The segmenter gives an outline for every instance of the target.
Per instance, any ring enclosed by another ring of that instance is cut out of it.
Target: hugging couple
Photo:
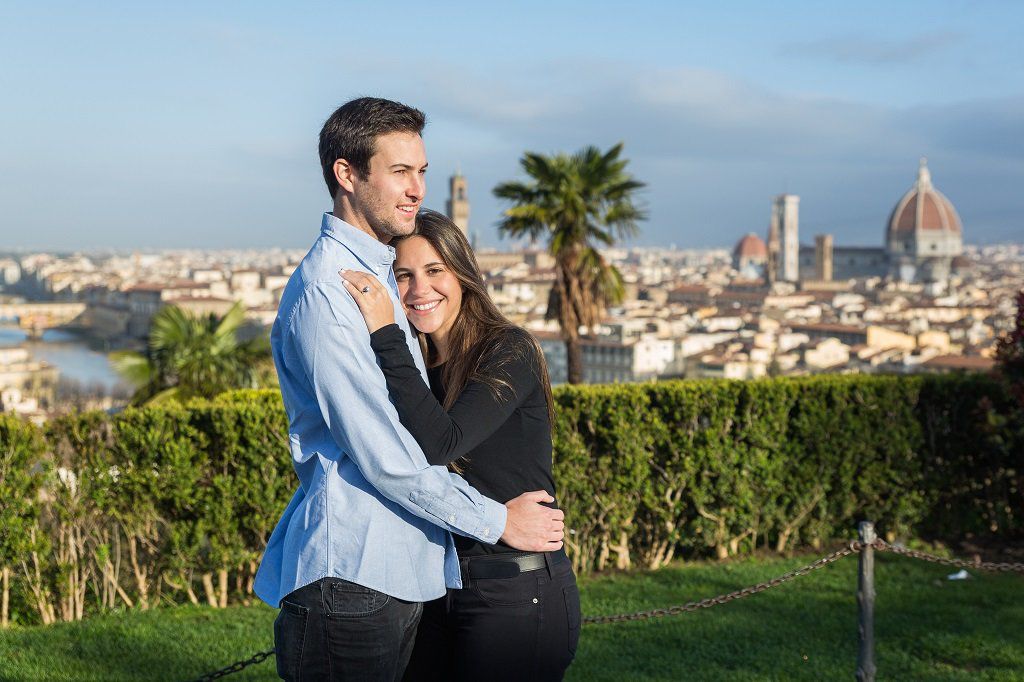
[[[422,136],[426,118],[419,110],[388,99],[360,98],[345,103],[329,117],[320,133],[319,157],[334,209],[323,216],[319,236],[286,285],[270,338],[289,424],[290,453],[300,485],[270,538],[255,581],[256,595],[280,610],[274,628],[278,673],[285,680],[560,680],[575,655],[580,625],[579,597],[572,569],[563,549],[564,515],[557,507],[552,472],[551,389],[542,352],[533,337],[507,320],[492,303],[466,236],[445,215],[422,209],[427,161]]]

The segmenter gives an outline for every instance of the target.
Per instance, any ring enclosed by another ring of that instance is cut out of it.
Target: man
[[[553,500],[545,491],[529,492],[503,505],[488,499],[443,467],[430,467],[413,437],[401,426],[373,354],[361,314],[336,273],[342,268],[371,272],[391,291],[396,319],[404,319],[392,269],[394,250],[386,244],[392,237],[411,233],[425,190],[426,156],[421,134],[426,120],[420,111],[386,99],[360,98],[342,105],[325,123],[320,136],[320,157],[326,183],[333,198],[333,213],[324,215],[320,236],[286,285],[270,339],[289,422],[290,449],[300,485],[271,536],[254,584],[259,598],[282,609],[274,626],[278,673],[285,679],[390,680],[400,678],[408,661],[423,602],[443,596],[447,587],[462,587],[451,531],[491,544],[500,540],[523,551],[549,551],[562,547],[563,514],[539,504]],[[407,331],[407,341],[425,380],[425,368],[417,345]]]

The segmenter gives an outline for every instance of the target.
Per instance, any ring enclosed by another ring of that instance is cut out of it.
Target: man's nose
[[[413,173],[411,181],[406,191],[407,198],[417,201],[422,200],[425,195],[426,189],[426,185],[425,176],[420,173]]]

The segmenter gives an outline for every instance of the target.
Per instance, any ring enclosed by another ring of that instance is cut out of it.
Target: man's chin
[[[415,230],[416,226],[415,219],[412,219],[407,222],[400,222],[393,225],[397,232],[395,236],[406,236],[412,234]]]
[[[407,229],[411,232],[415,227],[418,210],[411,213],[399,213],[398,218],[393,222],[397,226]]]
[[[410,235],[415,229],[415,220],[412,220],[407,223],[396,221],[382,221],[373,226],[374,232],[380,240],[386,243],[394,238]]]

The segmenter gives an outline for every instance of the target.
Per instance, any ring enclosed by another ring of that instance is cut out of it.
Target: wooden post
[[[859,609],[859,640],[860,644],[856,677],[859,682],[874,682],[876,671],[874,656],[874,606],[875,598],[874,567],[874,551],[872,545],[876,538],[873,522],[863,520],[859,525],[859,539],[862,545],[859,560],[858,603]]]

